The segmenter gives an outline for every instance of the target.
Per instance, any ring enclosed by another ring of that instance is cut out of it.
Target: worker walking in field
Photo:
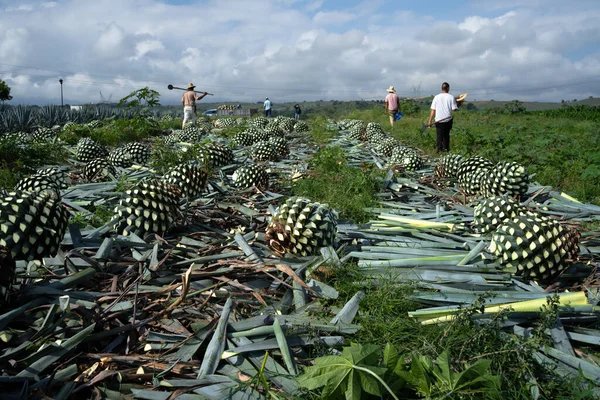
[[[294,118],[296,119],[300,119],[301,114],[301,110],[299,104],[295,104],[294,107],[295,113]]]
[[[385,98],[385,109],[389,116],[390,123],[392,128],[394,127],[395,118],[399,111],[399,98],[395,90],[394,86],[390,86],[387,90],[388,93]]]
[[[195,125],[196,117],[196,101],[204,98],[208,93],[204,91],[201,96],[198,96],[194,90],[195,86],[193,83],[189,83],[187,91],[183,95],[182,99],[182,103],[184,107],[184,116],[182,124],[182,129],[189,123]]]
[[[432,121],[435,116],[435,121],[437,137],[436,146],[438,152],[448,152],[450,148],[450,134],[453,124],[453,111],[457,110],[458,106],[456,100],[449,92],[450,87],[448,83],[444,82],[441,87],[442,92],[434,97],[431,106],[431,110],[428,123],[428,127],[432,125]]]
[[[271,107],[271,103],[268,97],[267,96],[264,102],[264,107],[265,117],[270,117],[272,116]]]

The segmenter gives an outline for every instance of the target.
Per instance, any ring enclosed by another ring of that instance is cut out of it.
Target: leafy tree
[[[10,94],[10,92],[11,88],[2,80],[0,80],[0,101],[5,102],[3,101],[10,100],[13,98]]]
[[[128,95],[124,97],[119,101],[118,106],[126,106],[127,108],[148,107],[160,106],[159,99],[160,95],[157,91],[149,89],[148,87],[145,87],[132,92]]]
[[[120,100],[117,106],[124,106],[129,109],[136,109],[135,116],[131,121],[135,130],[151,135],[154,132],[159,129],[159,124],[152,116],[152,114],[149,109],[155,106],[160,106],[159,99],[160,95],[157,91],[149,89],[147,86],[134,91]]]
[[[504,113],[507,114],[521,114],[525,112],[526,108],[524,107],[522,102],[518,100],[513,100],[513,101],[506,103],[504,107]]]
[[[415,115],[419,113],[420,109],[419,105],[412,99],[404,99],[401,101],[400,108],[401,112],[405,115]]]

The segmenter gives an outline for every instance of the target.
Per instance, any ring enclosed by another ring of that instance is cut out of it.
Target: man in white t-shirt
[[[428,125],[432,126],[432,121],[435,115],[435,121],[437,136],[437,143],[436,147],[438,152],[448,152],[450,147],[450,133],[453,123],[453,117],[452,112],[458,109],[456,100],[449,92],[450,85],[445,81],[441,86],[442,93],[435,96],[432,102],[430,115]]]
[[[267,96],[264,102],[264,105],[265,117],[271,117],[272,115],[271,106],[271,102]]]

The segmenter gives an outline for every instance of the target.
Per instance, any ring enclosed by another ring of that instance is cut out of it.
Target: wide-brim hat
[[[387,90],[387,92],[391,93],[395,93],[396,92],[394,86],[390,86]]]
[[[196,86],[192,83],[188,83],[188,89],[194,89]]]
[[[465,100],[467,96],[467,93],[462,93],[464,94],[459,95],[456,99],[457,102],[461,102]]]

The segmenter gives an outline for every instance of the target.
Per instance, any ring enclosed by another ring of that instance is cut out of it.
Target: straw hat
[[[464,94],[459,95],[456,99],[457,102],[461,102],[465,100],[467,96],[467,93],[462,93]]]
[[[196,86],[192,83],[188,83],[188,89],[194,89]]]
[[[387,92],[394,93],[395,93],[395,89],[394,86],[390,86],[387,90]]]

